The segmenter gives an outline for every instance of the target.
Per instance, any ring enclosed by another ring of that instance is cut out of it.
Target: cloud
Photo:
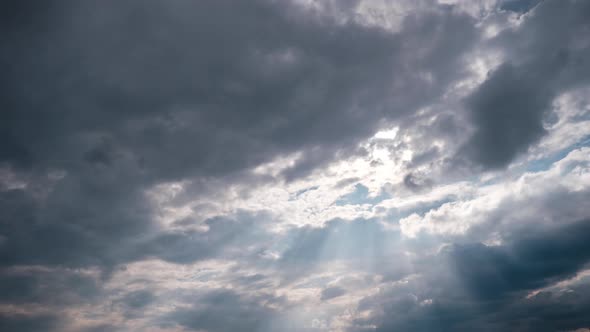
[[[440,94],[448,81],[454,78],[461,53],[475,36],[470,18],[449,11],[433,12],[407,18],[403,30],[397,34],[353,23],[337,24],[326,18],[315,16],[293,5],[259,1],[247,5],[220,1],[194,4],[179,1],[164,6],[157,2],[141,3],[129,1],[98,8],[88,5],[60,4],[39,12],[47,20],[69,17],[37,36],[34,31],[43,27],[40,19],[32,31],[17,26],[12,29],[16,37],[5,42],[4,48],[11,49],[6,60],[13,67],[4,90],[9,104],[3,120],[4,151],[23,151],[3,158],[13,163],[30,163],[67,169],[71,163],[127,156],[137,169],[152,177],[175,179],[191,174],[219,175],[256,165],[278,155],[304,150],[303,163],[318,164],[361,138],[370,136],[384,119],[399,117],[424,101],[424,94],[416,95],[412,86],[427,84],[429,99]],[[464,35],[460,40],[448,38],[456,32]],[[16,40],[28,39],[29,45],[23,47]],[[40,121],[28,121],[37,115]],[[65,16],[68,9],[76,14]],[[430,75],[426,81],[421,72]],[[84,117],[77,111],[84,108]],[[42,123],[43,131],[35,127]]]
[[[49,269],[38,267],[24,268],[19,268],[5,269],[1,271],[0,276],[2,295],[0,303],[7,304],[14,304],[33,303],[57,305],[70,304],[76,304],[82,301],[89,301],[97,300],[100,295],[101,284],[96,275],[92,274],[91,271],[80,271],[61,269]]]
[[[543,114],[549,110],[550,102],[554,96],[542,86],[535,87],[541,80],[535,77],[528,77],[510,64],[504,64],[494,72],[470,98],[468,105],[473,111],[473,120],[478,126],[477,130],[470,142],[467,149],[471,149],[467,153],[478,163],[493,168],[507,165],[518,153],[525,152],[532,143],[538,141],[545,133],[542,122]]]
[[[520,13],[524,13],[530,10],[543,1],[541,0],[506,0],[501,3],[501,9],[506,10],[512,11]]]
[[[476,39],[471,17],[448,10],[433,10],[408,17],[399,33],[351,22],[340,23],[296,5],[262,1],[245,4],[222,1],[190,3],[180,1],[171,3],[125,1],[99,7],[71,2],[43,6],[30,3],[6,4],[6,15],[33,11],[36,18],[20,22],[6,20],[8,37],[3,42],[3,64],[9,67],[2,83],[1,163],[29,180],[25,189],[9,192],[12,207],[23,206],[17,215],[3,214],[7,250],[1,255],[5,264],[28,264],[111,265],[131,259],[134,250],[116,247],[150,235],[155,230],[153,206],[145,199],[145,192],[156,185],[174,180],[196,181],[227,177],[289,153],[300,152],[302,157],[284,173],[288,179],[299,178],[325,162],[355,153],[354,145],[388,121],[410,113],[412,109],[443,92],[446,84],[460,74],[461,53]],[[53,182],[44,180],[57,171],[61,176]],[[415,86],[428,86],[419,95]],[[459,33],[463,36],[460,41],[449,36]],[[21,248],[27,243],[35,243],[29,248]]]
[[[516,157],[524,152],[546,134],[543,121],[551,109],[551,103],[560,94],[587,81],[589,68],[587,59],[590,52],[590,45],[577,38],[588,30],[588,17],[590,10],[587,3],[580,1],[569,1],[559,4],[555,1],[544,1],[524,18],[524,22],[514,30],[508,29],[498,35],[493,42],[503,50],[506,59],[502,65],[489,74],[487,79],[467,98],[466,104],[476,131],[460,153],[484,168],[495,168],[504,167]],[[518,45],[513,48],[507,45]]]
[[[581,220],[569,225],[558,227],[552,227],[539,232],[529,228],[526,234],[519,234],[513,243],[507,243],[498,247],[492,247],[479,244],[474,246],[456,247],[449,252],[452,267],[456,269],[461,282],[473,295],[484,298],[502,297],[505,293],[540,288],[553,282],[571,277],[585,265],[590,259],[590,255],[584,237],[590,226],[589,220]]]
[[[329,287],[322,290],[321,295],[321,300],[328,300],[344,295],[346,292],[346,290],[342,288],[338,287]]]
[[[40,3],[28,1],[4,1],[0,7],[0,68],[0,250],[0,329],[8,331],[134,331],[157,332],[202,331],[495,331],[500,330],[545,331],[587,329],[589,252],[586,236],[589,232],[588,88],[590,49],[590,6],[584,1],[425,0],[421,1],[185,1],[125,0],[96,4],[71,1]]]
[[[495,232],[501,231],[506,236],[515,226],[526,227],[531,224],[547,225],[558,221],[567,222],[586,217],[587,213],[583,203],[589,196],[587,176],[588,172],[587,148],[574,149],[562,159],[552,164],[550,169],[534,173],[524,173],[517,178],[480,186],[475,188],[476,193],[462,199],[450,200],[439,205],[422,214],[414,213],[400,220],[401,232],[407,236],[413,237],[423,232],[447,236],[463,234],[470,237],[489,236]]]
[[[529,292],[572,277],[590,261],[584,237],[590,224],[586,219],[571,224],[542,230],[528,229],[513,234],[514,242],[508,242],[498,246],[490,246],[479,243],[449,246],[430,258],[416,277],[385,287],[376,295],[365,298],[361,303],[361,308],[374,314],[368,321],[377,322],[377,331],[390,331],[404,329],[426,331],[436,327],[442,331],[479,329],[484,330],[504,329],[519,325],[525,330],[564,330],[584,326],[585,322],[574,315],[571,320],[563,319],[549,311],[534,309],[542,298],[553,291],[548,291],[526,298]],[[572,301],[581,301],[577,294],[573,294],[574,300],[559,296],[552,297],[550,307],[562,308]],[[362,327],[365,319],[358,319],[357,324]],[[582,283],[581,289],[586,289],[587,284]]]
[[[193,330],[205,330],[215,332],[235,331],[241,329],[252,331],[262,331],[275,315],[273,308],[265,307],[264,302],[272,302],[278,300],[271,297],[245,298],[230,291],[215,291],[204,295],[197,300],[192,308],[180,309],[170,314],[168,318],[170,321]]]
[[[25,332],[40,331],[40,330],[47,331],[54,331],[57,323],[57,318],[53,316],[47,315],[32,316],[20,315],[0,315],[0,327],[4,331],[21,331]]]

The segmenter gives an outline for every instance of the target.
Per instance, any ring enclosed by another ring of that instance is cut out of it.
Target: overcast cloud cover
[[[65,332],[298,331],[590,331],[590,321],[590,0],[247,0],[159,0],[53,1],[5,0],[0,5],[0,330],[8,332],[53,331]]]

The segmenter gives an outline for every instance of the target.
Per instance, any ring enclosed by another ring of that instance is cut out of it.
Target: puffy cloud
[[[504,167],[519,154],[525,152],[546,133],[543,123],[544,118],[551,109],[551,102],[560,94],[588,81],[590,67],[587,60],[590,54],[590,44],[579,37],[588,32],[588,18],[590,14],[590,8],[584,1],[568,1],[561,3],[554,1],[545,1],[528,14],[526,20],[516,29],[506,30],[495,37],[493,43],[499,44],[504,51],[506,60],[499,68],[495,69],[467,100],[467,106],[476,129],[475,133],[465,146],[462,152],[477,164],[487,168]],[[505,47],[506,42],[516,47]]]
[[[528,295],[532,291],[572,277],[589,262],[588,249],[585,239],[590,223],[586,220],[580,220],[569,225],[540,230],[532,228],[514,233],[512,239],[499,246],[491,246],[478,243],[446,247],[437,254],[429,258],[429,264],[422,268],[419,275],[404,282],[387,285],[378,294],[365,298],[361,303],[361,309],[371,312],[369,321],[378,322],[378,331],[390,331],[402,329],[429,330],[436,326],[443,331],[480,329],[485,330],[503,329],[518,326],[525,330],[566,330],[585,326],[589,322],[578,313],[588,306],[582,299],[589,285],[583,280],[576,286],[559,286]],[[367,318],[357,320],[357,325],[362,326]],[[568,292],[572,292],[571,296],[560,296]],[[568,314],[572,315],[568,320],[564,317]],[[576,309],[565,309],[569,305]]]

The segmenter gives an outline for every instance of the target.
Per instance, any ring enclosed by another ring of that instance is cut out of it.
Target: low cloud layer
[[[582,0],[395,1],[143,1],[127,0],[96,3],[5,1],[1,7],[0,152],[0,331],[118,332],[245,331],[582,331],[589,328],[590,246],[590,146],[590,3]]]

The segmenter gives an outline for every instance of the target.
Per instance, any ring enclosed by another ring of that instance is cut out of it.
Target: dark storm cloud
[[[89,302],[98,298],[100,293],[100,282],[91,276],[73,271],[63,270],[59,269],[55,270],[45,270],[42,268],[33,268],[28,270],[10,269],[4,269],[0,270],[0,303],[7,304],[16,304],[31,303],[55,305],[74,304],[84,301]]]
[[[564,289],[554,289],[542,291],[528,299],[522,299],[509,306],[500,318],[509,322],[519,322],[519,326],[524,330],[547,332],[551,331],[570,330],[575,330],[590,327],[590,319],[586,313],[590,310],[590,280],[586,278]]]
[[[5,69],[1,84],[0,157],[2,165],[28,180],[27,188],[2,193],[7,210],[0,217],[3,227],[4,249],[0,255],[3,264],[111,265],[130,259],[134,252],[119,247],[154,231],[153,212],[143,193],[152,186],[167,180],[225,177],[281,155],[297,151],[303,152],[301,161],[284,174],[290,179],[304,175],[329,159],[354,153],[358,140],[372,134],[383,122],[400,117],[443,92],[448,82],[461,75],[461,56],[476,38],[472,19],[445,8],[409,16],[398,34],[350,22],[342,24],[287,3],[263,2],[202,1],[198,2],[120,1],[100,5],[73,1],[42,5],[25,2],[5,2],[1,65]],[[45,179],[52,172],[61,172],[63,177],[50,183]]]
[[[450,253],[451,267],[455,268],[462,284],[474,295],[485,299],[489,298],[500,297],[509,292],[535,289],[572,276],[582,268],[590,259],[590,245],[587,240],[587,236],[590,232],[590,220],[584,220],[562,227],[552,227],[541,232],[532,229],[526,234],[520,234],[511,241],[515,241],[499,247],[491,247],[479,244],[474,246],[456,246]]]
[[[552,100],[561,93],[589,82],[590,74],[590,44],[586,37],[590,30],[590,4],[586,1],[571,1],[544,1],[526,16],[520,19],[525,20],[516,30],[508,29],[493,39],[492,44],[503,52],[507,58],[505,63],[489,74],[485,82],[481,84],[467,100],[466,104],[470,111],[470,115],[476,130],[473,136],[460,152],[483,168],[497,168],[504,167],[518,155],[524,152],[545,134],[543,121],[550,109]]]
[[[8,332],[25,332],[48,331],[56,331],[58,324],[58,318],[50,315],[8,315],[0,314],[0,330]]]
[[[0,263],[4,265],[35,264],[62,265],[79,267],[97,265],[109,270],[118,264],[153,257],[176,263],[187,263],[206,258],[234,255],[243,256],[256,254],[256,249],[245,251],[239,248],[246,246],[264,249],[263,245],[271,239],[271,235],[266,229],[271,217],[263,212],[257,213],[238,212],[233,216],[216,217],[205,220],[202,224],[208,227],[208,231],[197,231],[193,229],[165,230],[150,225],[148,209],[143,201],[131,202],[113,187],[115,191],[103,202],[95,200],[93,206],[71,206],[65,202],[59,202],[59,209],[52,205],[50,201],[41,206],[23,190],[13,190],[0,192],[0,203],[3,213],[0,219],[3,227],[1,233],[4,237],[0,254]],[[56,213],[55,220],[38,220],[37,214],[50,215]],[[66,217],[75,218],[72,222],[61,219]],[[58,196],[60,187],[55,189],[53,195]]]
[[[1,232],[4,238],[0,255],[0,265],[36,264],[64,265],[69,266],[110,265],[129,259],[129,253],[121,250],[126,245],[125,241],[130,237],[148,233],[151,226],[151,211],[146,202],[136,193],[137,189],[121,188],[101,177],[100,172],[80,177],[67,177],[54,187],[48,197],[39,198],[37,193],[22,189],[18,189],[0,192],[0,205],[3,211],[0,216]]]
[[[374,316],[366,321],[359,319],[358,326],[380,322],[378,331],[396,331],[403,330],[426,331],[432,330],[453,331],[481,330],[485,331],[512,330],[517,325],[521,331],[564,331],[588,326],[584,315],[579,314],[587,308],[588,302],[583,300],[590,280],[584,278],[575,289],[564,288],[558,283],[573,277],[577,274],[590,268],[590,247],[587,240],[590,229],[587,204],[589,194],[587,190],[573,191],[558,185],[527,199],[520,199],[510,196],[484,215],[480,212],[475,216],[485,218],[460,236],[437,235],[421,233],[414,239],[404,241],[404,247],[415,252],[436,251],[442,243],[452,243],[435,255],[418,255],[411,263],[416,277],[383,291],[381,295],[361,300],[360,308],[374,310]],[[526,298],[531,292],[557,284],[556,288],[541,292],[536,297]],[[501,240],[501,244],[487,245],[478,241],[489,241],[490,237]],[[565,167],[585,167],[586,162],[575,162]],[[558,294],[571,294],[564,297]],[[527,188],[535,187],[531,183]]]
[[[470,19],[447,10],[408,18],[399,35],[352,23],[338,24],[285,3],[215,1],[194,3],[179,1],[165,3],[123,1],[99,6],[74,2],[55,4],[37,12],[41,19],[9,27],[10,36],[3,42],[3,63],[10,68],[4,78],[4,109],[2,125],[4,159],[12,163],[68,168],[67,162],[93,162],[107,165],[126,154],[136,163],[137,169],[157,178],[176,179],[191,174],[218,175],[252,166],[277,155],[303,149],[305,153],[298,173],[309,169],[374,132],[381,120],[395,118],[439,94],[449,80],[456,77],[461,54],[475,36]],[[425,80],[422,74],[431,74],[431,81]]]
[[[545,77],[535,77],[538,73],[529,76],[520,69],[508,64],[504,64],[492,74],[479,88],[469,101],[468,105],[473,111],[473,120],[477,126],[477,131],[468,144],[468,154],[477,162],[490,168],[494,168],[504,166],[511,161],[518,153],[525,152],[532,143],[536,141],[545,134],[542,121],[543,115],[547,110],[553,97],[552,91],[547,91],[547,87],[541,85]]]
[[[274,157],[302,150],[302,161],[285,174],[291,179],[303,175],[332,158],[357,153],[354,146],[386,121],[400,117],[444,91],[446,83],[460,75],[461,54],[475,39],[472,19],[444,9],[410,17],[399,34],[351,23],[341,24],[283,2],[202,1],[198,2],[123,1],[95,4],[74,1],[49,4],[26,1],[3,1],[0,65],[4,73],[0,82],[0,166],[22,178],[26,187],[0,191],[0,264],[7,267],[16,265],[99,266],[107,277],[116,265],[146,258],[158,258],[180,264],[223,255],[256,256],[236,249],[254,243],[261,253],[266,249],[258,243],[269,239],[254,222],[234,222],[221,218],[208,220],[210,230],[204,234],[192,230],[164,231],[153,221],[154,208],[144,194],[151,186],[170,180],[221,178],[244,171]],[[29,303],[42,296],[34,277],[9,280],[16,288],[2,296],[15,303]],[[63,289],[71,281],[51,278],[46,291]],[[430,81],[420,73],[430,73]],[[461,34],[461,41],[450,36]]]
[[[504,330],[519,326],[522,331],[534,331],[546,324],[541,330],[565,330],[584,327],[587,321],[577,314],[589,305],[578,292],[569,297],[552,295],[545,308],[541,308],[547,292],[538,294],[530,299],[525,298],[532,291],[572,277],[590,262],[590,249],[587,239],[590,229],[590,220],[581,220],[564,226],[557,225],[540,230],[536,228],[522,229],[500,246],[487,246],[481,243],[449,246],[437,255],[424,260],[425,264],[419,264],[418,277],[373,297],[365,298],[360,305],[361,309],[375,308],[376,317],[372,318],[373,322],[381,320],[377,331],[396,331],[401,330],[428,331],[434,328],[441,331]],[[586,294],[588,284],[584,283],[577,288]],[[572,305],[571,310],[565,309],[567,305]],[[362,326],[363,320],[358,321]]]
[[[89,305],[97,303],[105,299],[102,292],[102,281],[99,276],[84,271],[58,268],[52,269],[39,266],[29,267],[0,268],[0,304],[4,309],[0,316],[0,330],[9,332],[46,331],[63,331],[67,320],[63,315],[57,314],[60,310],[69,306],[76,306],[82,304]],[[27,308],[39,308],[44,309],[37,313],[34,309],[31,313]],[[26,308],[20,312],[5,308],[21,308]],[[113,327],[107,331],[117,331]]]

